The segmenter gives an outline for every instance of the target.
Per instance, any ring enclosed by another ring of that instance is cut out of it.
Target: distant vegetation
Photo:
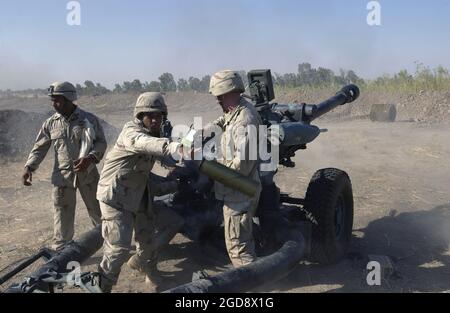
[[[423,91],[445,91],[450,92],[450,75],[449,70],[441,66],[434,69],[429,68],[421,63],[416,64],[416,69],[414,73],[410,73],[405,69],[393,75],[386,74],[372,80],[364,79],[360,77],[352,70],[346,71],[341,69],[338,75],[331,70],[323,68],[312,68],[309,63],[303,63],[298,66],[298,72],[280,75],[275,73],[274,78],[274,83],[277,89],[295,89],[300,88],[309,90],[324,89],[335,89],[345,84],[352,83],[357,84],[361,89],[369,91],[380,91],[412,93]]]
[[[392,76],[388,75],[384,75],[374,80],[365,82],[365,87],[368,89],[377,91],[382,90],[394,92],[409,92],[432,91],[450,91],[450,75],[449,70],[441,66],[434,69],[429,68],[421,63],[417,63],[416,66],[416,70],[414,74],[408,73],[405,69]]]
[[[397,92],[418,92],[422,90],[437,91],[450,91],[450,77],[449,70],[441,66],[434,69],[429,68],[421,63],[417,63],[415,73],[409,73],[405,69],[393,75],[386,74],[373,80],[366,80],[360,77],[352,70],[340,70],[338,74],[329,69],[320,67],[314,68],[308,63],[300,63],[296,73],[287,73],[283,74],[273,73],[273,81],[276,89],[288,90],[300,88],[305,89],[335,89],[345,84],[354,83],[366,90]],[[83,85],[76,84],[76,88],[79,95],[95,96],[112,93],[120,94],[127,93],[138,93],[148,91],[173,92],[178,91],[191,91],[201,93],[208,93],[210,76],[206,75],[201,78],[193,77],[175,79],[171,73],[163,73],[157,80],[142,82],[138,79],[115,84],[112,90],[86,79]],[[46,94],[46,89],[26,89],[28,90],[16,91],[8,90],[0,92],[1,97],[25,96],[38,97]],[[247,84],[246,71],[239,71],[245,82]]]

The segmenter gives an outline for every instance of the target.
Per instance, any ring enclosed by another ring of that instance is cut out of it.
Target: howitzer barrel
[[[292,119],[299,122],[308,123],[317,118],[325,114],[334,109],[338,106],[355,101],[359,96],[360,92],[358,86],[350,84],[344,87],[334,96],[327,100],[319,104],[275,104],[272,106],[272,110],[280,112],[282,116],[288,116]]]
[[[304,111],[304,115],[309,122],[323,115],[336,108],[337,106],[346,104],[354,101],[358,98],[360,93],[359,88],[355,85],[351,84],[342,88],[336,95],[325,101],[319,104],[315,105],[306,105]]]

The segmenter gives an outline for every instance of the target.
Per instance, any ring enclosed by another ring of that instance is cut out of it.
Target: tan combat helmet
[[[160,112],[164,115],[167,115],[167,107],[164,99],[161,93],[157,92],[147,92],[140,94],[137,100],[134,112],[134,116],[137,118],[140,113],[147,112]]]
[[[56,82],[52,84],[51,84],[49,88],[48,89],[48,96],[56,96],[58,95],[63,96],[68,100],[72,102],[76,100],[77,100],[77,95],[76,88],[71,83],[67,82]]]
[[[217,72],[213,75],[210,81],[210,85],[209,92],[213,95],[217,97],[231,92],[237,92],[241,93],[245,92],[245,89],[243,81],[239,74],[235,71],[229,70],[225,70]]]

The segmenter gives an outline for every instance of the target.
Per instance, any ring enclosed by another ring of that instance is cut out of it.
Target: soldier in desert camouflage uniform
[[[53,186],[54,218],[54,232],[52,248],[58,250],[73,239],[74,232],[74,223],[76,200],[76,189],[78,189],[87,208],[90,217],[94,225],[101,223],[101,214],[99,204],[96,198],[97,186],[99,175],[95,164],[100,162],[105,152],[107,145],[102,127],[99,120],[96,116],[81,109],[73,103],[77,98],[76,89],[70,82],[52,84],[48,91],[56,113],[44,122],[40,130],[33,148],[25,165],[25,171],[22,177],[23,185],[31,186],[32,175],[38,168],[53,144],[55,161],[51,180]]]
[[[177,182],[171,182],[157,186],[148,178],[156,160],[175,154],[179,149],[180,145],[160,136],[163,115],[168,113],[164,99],[160,93],[148,92],[140,95],[137,101],[134,112],[135,119],[125,124],[116,144],[108,154],[102,171],[97,194],[102,213],[102,234],[104,239],[103,258],[99,266],[101,277],[100,286],[104,292],[110,292],[112,287],[116,284],[123,264],[129,257],[133,231],[136,244],[136,253],[128,262],[129,266],[146,274],[146,282],[156,284],[156,271],[157,253],[161,243],[155,242],[154,230],[157,223],[168,224],[166,220],[171,221],[172,225],[179,228],[181,219],[173,212],[169,211],[156,212],[152,204],[152,196],[173,192],[177,189]]]
[[[244,99],[241,95],[245,90],[242,79],[237,72],[226,70],[213,75],[210,82],[210,93],[216,97],[225,114],[212,123],[222,131],[220,143],[220,149],[222,156],[219,162],[234,170],[259,182],[259,164],[257,155],[253,161],[250,157],[250,139],[257,140],[259,126],[262,122],[260,117],[253,105]],[[253,262],[256,258],[252,228],[252,220],[256,209],[260,191],[252,198],[240,192],[227,187],[215,181],[215,195],[218,200],[224,201],[223,209],[226,245],[228,253],[233,265],[237,267]],[[250,126],[257,131],[252,134],[248,132]],[[253,134],[256,138],[250,138]]]

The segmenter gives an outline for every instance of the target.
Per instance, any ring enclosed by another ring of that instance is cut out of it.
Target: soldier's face
[[[58,96],[53,96],[51,97],[51,101],[56,112],[57,112],[63,115],[67,115],[69,112],[71,107],[70,106],[69,102],[63,96],[57,95]]]
[[[229,93],[224,95],[218,96],[216,97],[217,101],[217,103],[221,106],[224,113],[227,113],[233,111],[234,109],[239,103],[240,94],[238,93]]]
[[[146,128],[151,131],[151,132],[156,134],[160,132],[161,127],[162,123],[162,113],[158,112],[145,112],[147,113],[143,113],[142,121],[145,127]]]

